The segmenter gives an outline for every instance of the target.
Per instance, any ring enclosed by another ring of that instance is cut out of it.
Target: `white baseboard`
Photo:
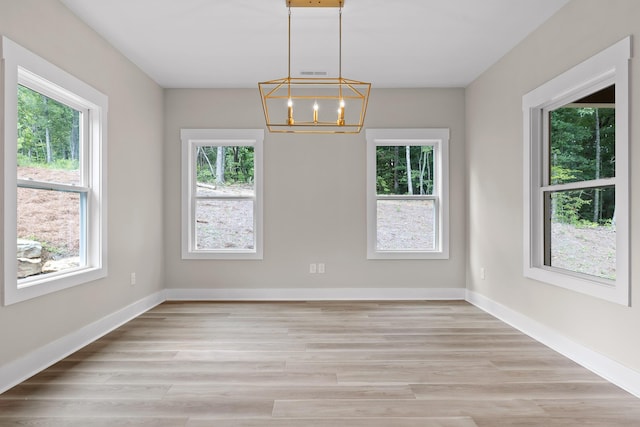
[[[612,383],[634,395],[640,398],[640,373],[624,366],[617,362],[567,338],[554,330],[528,317],[475,292],[466,290],[466,300],[479,308],[522,332],[579,364]]]
[[[292,301],[349,300],[358,301],[365,300],[369,301],[374,300],[464,300],[466,290],[462,288],[267,288],[261,289],[257,288],[243,289],[174,289],[165,289],[166,300],[172,301],[198,300],[209,301]]]
[[[164,292],[161,291],[144,298],[72,333],[48,344],[16,360],[0,367],[0,394],[50,366],[122,325],[159,304],[165,301]]]

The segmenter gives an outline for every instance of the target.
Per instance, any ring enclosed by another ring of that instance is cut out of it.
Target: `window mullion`
[[[60,191],[64,192],[81,193],[87,193],[90,191],[90,187],[79,186],[50,182],[46,182],[33,180],[17,179],[17,187],[22,188],[26,188],[42,190]]]
[[[543,191],[565,191],[595,188],[614,186],[616,185],[616,178],[602,178],[597,180],[579,181],[570,183],[556,184],[545,186],[539,187]]]
[[[438,199],[438,195],[409,195],[411,194],[403,195],[395,195],[379,194],[375,196],[377,200],[434,200]]]
[[[197,200],[248,200],[255,201],[256,199],[255,195],[251,195],[253,196],[195,196],[193,197]]]

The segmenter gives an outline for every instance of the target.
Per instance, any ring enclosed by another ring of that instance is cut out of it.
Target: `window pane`
[[[387,251],[404,250],[435,250],[435,202],[431,200],[377,200],[377,250]]]
[[[197,200],[196,205],[196,250],[239,250],[254,249],[254,213],[252,200]]]
[[[17,151],[18,179],[31,179],[41,181],[82,185],[79,165],[80,153],[80,134],[81,112],[41,94],[23,86],[18,85],[18,132]]]
[[[198,146],[196,160],[197,196],[246,196],[250,197],[254,195],[254,148],[250,146]]]
[[[614,85],[573,103],[550,112],[550,184],[556,184],[590,180],[611,177],[615,177],[615,128]]]
[[[434,183],[434,159],[433,146],[376,146],[376,192],[380,195],[388,194],[403,195],[409,194],[424,195],[432,195]]]
[[[66,270],[80,266],[80,215],[81,207],[80,194],[65,192],[24,188],[17,188],[18,203],[17,210],[18,265],[18,278]]]
[[[551,217],[547,222],[547,233],[550,237],[545,264],[555,267],[612,280],[616,278],[616,238],[615,215],[615,187],[610,187],[573,191],[552,192],[547,194],[547,203]]]

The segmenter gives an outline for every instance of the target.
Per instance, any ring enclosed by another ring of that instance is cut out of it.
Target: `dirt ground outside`
[[[19,188],[17,196],[18,201],[17,218],[17,238],[39,241],[43,247],[43,263],[50,259],[60,259],[79,255],[80,226],[80,199],[78,194],[53,191]],[[29,179],[61,183],[78,183],[79,172],[53,169],[25,167],[18,167],[18,177],[22,179]]]
[[[405,250],[435,250],[435,203],[431,200],[379,200],[377,204],[377,249],[382,251]]]
[[[616,278],[616,230],[614,226],[604,226],[580,227],[568,224],[553,223],[551,234],[551,262],[552,266],[599,277],[611,279]]]

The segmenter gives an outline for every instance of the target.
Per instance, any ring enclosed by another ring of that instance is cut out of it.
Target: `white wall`
[[[108,137],[108,278],[63,291],[6,307],[0,306],[0,366],[36,350],[157,291],[163,287],[162,266],[163,225],[162,184],[162,144],[163,96],[162,89],[80,21],[57,0],[0,0],[0,33],[98,89],[109,97]],[[134,288],[129,284],[131,272],[137,272],[137,284]]]
[[[464,179],[464,91],[460,89],[373,90],[365,124],[367,128],[394,127],[447,127],[451,129],[451,238],[450,260],[370,261],[366,260],[365,135],[329,135],[265,134],[264,215],[264,261],[180,260],[180,128],[264,128],[264,117],[257,88],[253,89],[165,90],[165,259],[166,286],[170,289],[337,288],[463,288],[465,280]],[[326,263],[326,274],[309,274],[308,265],[313,262]]]
[[[523,229],[522,193],[523,189],[522,95],[628,35],[633,34],[633,58],[631,62],[631,109],[632,233],[631,238],[632,266],[640,266],[640,209],[640,175],[632,172],[640,160],[640,151],[635,149],[640,133],[640,123],[634,119],[640,106],[640,70],[638,64],[640,33],[640,3],[636,0],[574,0],[565,7],[468,87],[466,93],[468,245],[467,285],[469,289],[543,324],[570,339],[610,358],[636,371],[640,371],[640,336],[637,329],[640,324],[640,283],[637,277],[640,270],[631,268],[633,307],[628,308],[524,278],[522,273]],[[486,280],[480,280],[480,267],[486,268]]]

